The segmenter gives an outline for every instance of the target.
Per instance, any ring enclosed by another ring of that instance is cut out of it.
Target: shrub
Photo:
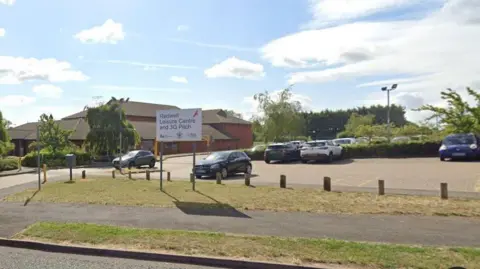
[[[70,152],[68,151],[58,152],[54,153],[49,151],[41,151],[40,154],[41,164],[45,164],[50,167],[65,167],[67,166],[65,154],[72,153],[76,155],[76,165],[85,165],[90,164],[91,160],[91,154],[80,150]],[[22,160],[22,166],[29,167],[37,167],[37,152],[29,152]]]
[[[0,171],[4,171],[15,170],[19,169],[18,164],[18,157],[9,157],[1,158],[0,156]]]
[[[416,142],[402,143],[384,143],[364,144],[344,145],[344,158],[397,158],[420,157],[433,157],[438,156],[438,150],[442,142],[432,141],[424,141],[426,142],[414,141]],[[264,155],[264,151],[259,151],[243,150],[252,160],[263,160]]]

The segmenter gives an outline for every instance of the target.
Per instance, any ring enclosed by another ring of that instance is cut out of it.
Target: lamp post
[[[122,97],[119,101],[118,99],[119,107],[119,116],[120,124],[119,143],[119,165],[120,173],[122,170],[122,139],[123,141],[122,132],[123,131],[122,124],[122,104],[127,103],[128,103],[129,99],[128,97],[125,101]]]
[[[382,87],[381,90],[387,92],[387,128],[388,138],[390,141],[391,134],[390,117],[390,91],[392,91],[396,89],[398,85],[399,84],[393,84],[391,87],[391,88],[386,87]]]

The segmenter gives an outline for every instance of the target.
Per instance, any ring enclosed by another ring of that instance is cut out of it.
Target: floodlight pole
[[[392,91],[396,89],[398,85],[399,84],[394,84],[390,87],[392,88],[384,87],[382,87],[381,90],[387,92],[387,130],[388,138],[390,141],[391,133],[390,114],[390,91]]]

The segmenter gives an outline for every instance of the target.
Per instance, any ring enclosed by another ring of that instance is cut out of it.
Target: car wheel
[[[252,170],[252,166],[251,165],[247,165],[245,170],[245,174],[251,174]]]
[[[228,177],[228,172],[226,168],[222,168],[221,173],[223,179],[224,179]]]
[[[265,160],[265,163],[270,164],[270,160],[266,159],[268,160]]]
[[[306,160],[301,160],[302,163],[305,164],[309,161]]]
[[[203,177],[201,175],[197,175],[195,176],[197,179],[201,179]]]
[[[134,168],[134,163],[132,162],[131,161],[128,165],[128,169],[132,169],[133,166]]]
[[[149,164],[149,168],[154,168],[156,163],[155,160],[152,159]]]
[[[440,161],[445,161],[445,158],[444,157],[440,157]]]
[[[330,152],[328,157],[327,162],[329,163],[333,162],[333,159],[334,157],[332,152]]]
[[[342,160],[344,156],[344,150],[342,149],[339,156],[339,160]]]

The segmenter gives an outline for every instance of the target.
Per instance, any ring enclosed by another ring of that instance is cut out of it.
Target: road
[[[131,269],[129,268],[141,269],[214,269],[211,267],[197,266],[167,263],[142,261],[125,259],[100,257],[53,253],[31,250],[12,248],[0,247],[0,257],[1,255],[0,269],[10,269],[14,268],[31,269]]]

